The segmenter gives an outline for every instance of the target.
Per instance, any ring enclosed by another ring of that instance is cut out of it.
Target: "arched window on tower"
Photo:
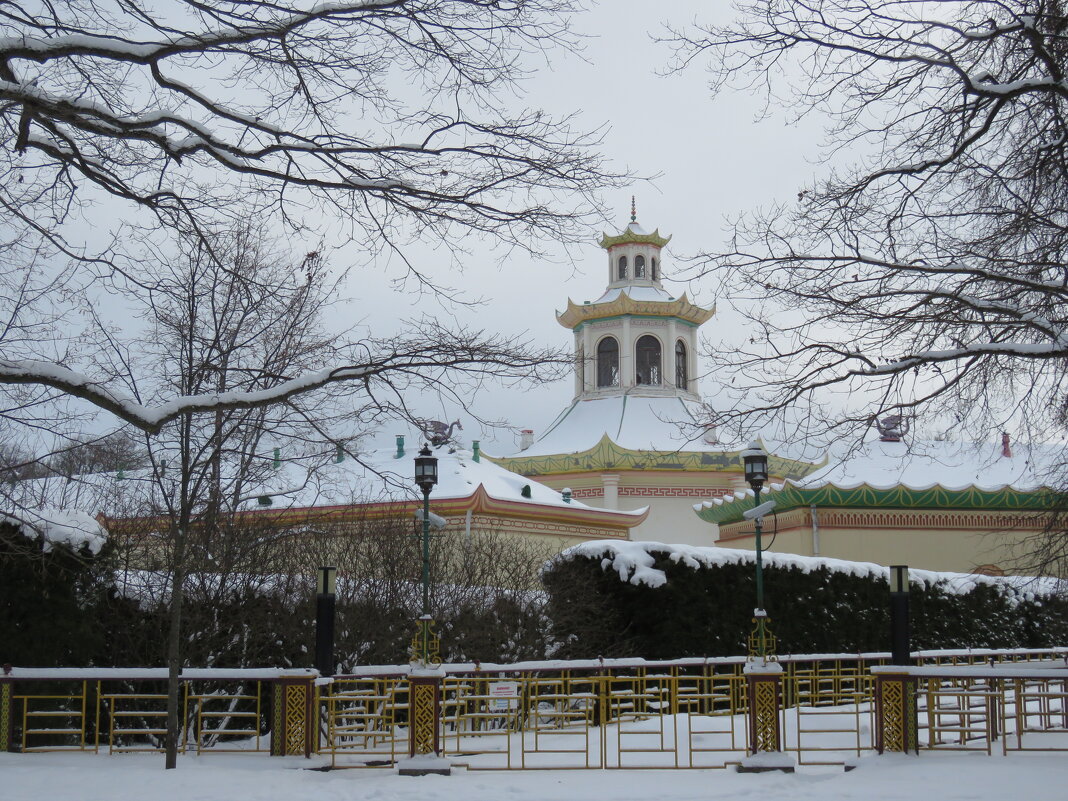
[[[626,256],[620,256],[618,260],[618,279],[622,280],[627,278],[627,271],[628,265]]]
[[[682,340],[677,340],[675,347],[675,384],[678,389],[688,390],[688,383],[687,350]]]
[[[643,255],[638,255],[635,257],[634,276],[636,278],[645,278],[645,259]]]
[[[657,260],[654,256],[651,260],[651,270],[652,280],[656,281],[660,279]]]
[[[616,338],[609,336],[602,339],[597,345],[597,387],[614,387],[619,385],[619,347]]]
[[[637,384],[654,385],[661,385],[661,346],[659,340],[650,335],[644,335],[637,340],[635,356],[636,370],[635,380]]]

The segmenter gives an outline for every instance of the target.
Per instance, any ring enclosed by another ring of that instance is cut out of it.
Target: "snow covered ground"
[[[383,801],[641,801],[692,801],[714,799],[777,801],[902,801],[929,798],[938,800],[1064,799],[1068,785],[1068,761],[1063,754],[1016,754],[1006,757],[961,753],[925,753],[917,757],[891,755],[864,757],[853,771],[809,768],[794,774],[737,774],[730,770],[706,770],[470,772],[458,769],[449,777],[401,777],[385,769],[314,771],[322,761],[237,754],[181,757],[176,771],[163,771],[161,754],[126,754],[111,756],[75,753],[23,754],[0,753],[0,799],[6,801],[291,801],[295,799]]]

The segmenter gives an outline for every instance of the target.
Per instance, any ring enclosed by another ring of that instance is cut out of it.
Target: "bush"
[[[600,542],[576,546],[553,561],[542,575],[559,658],[640,657],[653,659],[744,655],[755,596],[754,555],[743,551],[643,543]],[[766,553],[764,571],[766,604],[780,653],[847,653],[889,650],[889,592],[885,567]],[[910,594],[912,644],[916,649],[1044,647],[1068,643],[1068,603],[1049,585],[1028,584],[1026,580],[996,579],[914,571]]]
[[[25,666],[45,667],[94,665],[106,656],[108,639],[104,619],[110,607],[122,605],[114,592],[106,549],[95,555],[86,547],[75,549],[63,543],[55,543],[46,548],[42,540],[25,536],[17,525],[5,521],[0,526],[0,635],[2,661]]]

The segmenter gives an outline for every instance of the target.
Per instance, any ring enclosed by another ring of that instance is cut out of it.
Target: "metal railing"
[[[440,685],[440,750],[452,763],[473,769],[720,768],[739,762],[746,754],[749,725],[744,658],[664,660],[600,660],[502,665],[444,665]],[[918,652],[915,669],[918,742],[920,749],[980,751],[1068,750],[1068,649]],[[165,672],[157,670],[77,670],[31,671],[19,668],[0,678],[8,709],[8,748],[24,751],[72,750],[113,752],[162,749],[165,729]],[[885,665],[887,654],[783,656],[781,728],[784,748],[801,765],[840,764],[875,749],[874,671]],[[391,766],[409,754],[409,685],[404,666],[385,666],[312,684],[314,673],[306,670],[295,678],[305,682],[318,719],[307,720],[309,748],[343,767]],[[282,719],[277,682],[294,679],[293,671],[185,671],[180,704],[182,752],[237,751],[261,753],[269,749]],[[288,707],[286,715],[303,714]]]
[[[7,737],[6,747],[25,752],[69,750],[98,752],[163,751],[166,732],[166,670],[153,669],[68,669],[14,669],[2,678],[10,707],[7,733],[0,731],[0,737]],[[239,751],[260,752],[267,750],[269,726],[268,699],[280,672],[276,670],[206,670],[184,671],[179,693],[179,750],[183,752]]]

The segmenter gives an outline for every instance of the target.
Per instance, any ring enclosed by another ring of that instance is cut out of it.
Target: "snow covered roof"
[[[278,505],[293,507],[334,506],[362,502],[413,501],[422,497],[413,482],[415,450],[409,449],[399,459],[394,449],[381,449],[359,454],[359,461],[351,459],[321,467],[311,481],[293,481],[298,478],[293,470],[287,471],[271,482],[270,490]],[[537,506],[576,510],[594,510],[577,500],[565,501],[560,492],[512,472],[483,457],[476,462],[472,451],[444,446],[432,450],[438,461],[438,482],[429,496],[433,502],[471,497],[480,487],[489,498]]]
[[[379,449],[360,453],[357,458],[310,467],[300,460],[282,460],[277,469],[269,470],[261,483],[248,486],[244,508],[269,513],[300,509],[337,509],[366,504],[413,504],[423,497],[414,484],[414,460],[416,449],[409,448],[398,458],[396,449]],[[622,530],[640,524],[648,514],[647,508],[629,511],[594,508],[574,499],[565,500],[561,492],[510,471],[483,457],[476,461],[472,451],[445,446],[432,450],[438,459],[439,481],[430,494],[431,501],[441,514],[452,514],[451,507],[477,508],[482,511],[516,516],[552,514],[557,517],[582,518],[588,522]],[[79,476],[75,482],[55,478],[22,483],[27,507],[43,506],[50,498],[69,498],[73,487],[78,489],[79,506],[117,518],[146,515],[145,509],[162,508],[150,502],[158,492],[156,480],[146,471],[130,471],[120,481],[114,473]],[[87,545],[99,527],[87,513],[84,517]],[[56,537],[74,538],[75,534],[56,527]],[[58,512],[49,518],[61,520]]]
[[[771,485],[767,490],[777,502],[779,512],[801,505],[896,508],[984,508],[1045,509],[1049,504],[1046,482],[1049,471],[1066,457],[1063,448],[1011,445],[1011,455],[1004,455],[1002,444],[938,441],[894,442],[870,441],[845,456],[802,478]],[[752,490],[745,490],[723,498],[715,498],[694,506],[700,518],[723,524],[740,520],[742,510],[751,504]]]
[[[669,302],[677,300],[660,286],[654,285],[629,285],[609,289],[599,298],[592,303],[596,304],[607,303],[617,299],[624,293],[633,299],[639,301],[654,301]]]
[[[878,440],[866,443],[845,458],[831,463],[798,482],[799,486],[812,487],[831,485],[848,488],[863,484],[880,489],[902,486],[918,490],[939,486],[948,489],[964,489],[970,487],[991,491],[1006,487],[1026,491],[1044,486],[1046,474],[1059,451],[1044,447],[1010,446],[1011,456],[1003,455],[1002,444],[938,441],[911,443],[906,441],[888,442]]]
[[[723,446],[695,439],[696,418],[691,404],[677,396],[645,396],[634,393],[587,400],[575,400],[535,441],[528,449],[510,455],[517,457],[578,453],[593,448],[605,436],[621,447],[632,450],[695,451],[722,450]]]
[[[743,444],[717,441],[714,434],[701,435],[693,410],[693,403],[673,395],[637,394],[641,391],[654,392],[652,388],[640,388],[620,395],[574,401],[529,448],[506,456],[492,457],[503,466],[524,475],[544,475],[595,470],[671,470],[700,472],[743,471],[740,454]],[[772,475],[800,477],[814,470],[814,464],[770,455],[769,463]]]

